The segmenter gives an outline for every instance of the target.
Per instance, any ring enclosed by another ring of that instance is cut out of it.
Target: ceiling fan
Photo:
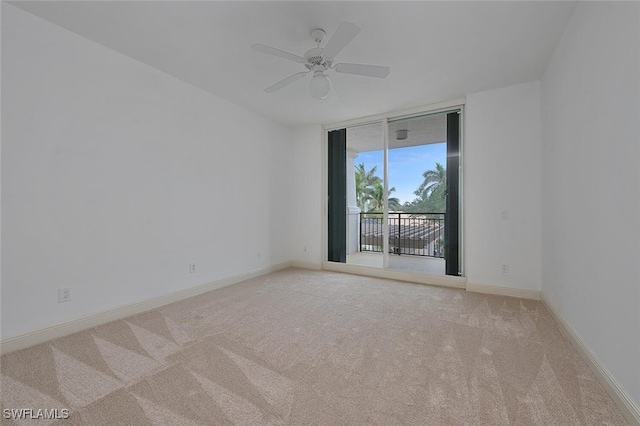
[[[313,72],[313,77],[310,82],[309,87],[310,93],[314,98],[322,100],[327,98],[332,85],[325,72],[331,70],[340,73],[359,75],[380,78],[386,78],[390,71],[390,67],[349,63],[334,63],[334,57],[362,30],[357,25],[349,22],[343,21],[323,48],[319,46],[326,36],[325,30],[317,29],[311,32],[311,36],[318,46],[305,52],[303,57],[272,47],[262,44],[255,44],[251,46],[254,50],[303,64],[306,70],[292,75],[263,90],[268,93],[273,93]]]

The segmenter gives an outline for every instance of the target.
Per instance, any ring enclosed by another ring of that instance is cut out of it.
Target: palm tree
[[[368,194],[370,198],[370,207],[369,212],[378,211],[382,211],[383,207],[383,201],[384,188],[382,183],[377,183],[371,187]],[[395,191],[395,187],[393,187],[388,190],[387,198],[388,196],[388,206],[389,210],[397,210],[400,206],[400,200],[395,197],[390,197],[391,193]]]
[[[438,188],[443,188],[443,195],[446,195],[446,170],[442,164],[436,162],[436,166],[435,170],[428,170],[423,173],[424,181],[414,193],[416,195],[425,200]]]
[[[371,189],[377,184],[381,184],[382,182],[381,178],[375,175],[377,165],[368,171],[366,171],[364,163],[360,163],[356,168],[355,172],[356,196],[357,206],[360,207],[362,211],[367,211],[368,204],[371,200]]]

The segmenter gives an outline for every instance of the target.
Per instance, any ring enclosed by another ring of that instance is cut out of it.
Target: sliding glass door
[[[455,111],[374,122],[329,132],[328,194],[329,198],[329,245],[328,260],[356,265],[400,270],[420,273],[458,276],[460,272],[459,193],[460,124],[459,111]]]

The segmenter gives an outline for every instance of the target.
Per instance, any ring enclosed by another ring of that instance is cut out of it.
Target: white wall
[[[579,4],[545,72],[543,82],[542,210],[543,216],[543,294],[640,406],[640,60],[640,4],[636,2],[622,3],[613,2],[589,3]]]
[[[511,87],[469,95],[467,99],[464,157],[465,197],[464,205],[465,223],[465,254],[466,274],[470,282],[526,290],[539,291],[541,270],[540,231],[540,82],[534,82]],[[294,188],[292,193],[294,201],[292,224],[292,260],[317,263],[321,261],[322,215],[321,195],[322,191],[321,152],[323,132],[320,126],[295,129],[294,135]],[[503,274],[500,269],[503,262],[509,263],[509,273]],[[508,220],[501,220],[502,209],[507,211]]]
[[[324,133],[322,127],[319,125],[296,128],[293,132],[293,186],[291,195],[293,203],[291,225],[291,252],[292,260],[319,265],[322,258],[321,250],[322,246],[322,210],[321,195],[323,186],[322,175],[322,143]]]
[[[2,339],[33,330],[290,260],[291,131],[142,64],[2,2],[2,96]],[[72,302],[56,303],[60,287],[72,287]],[[188,262],[197,262],[197,274],[187,274]]]
[[[464,199],[465,273],[470,283],[484,284],[536,291],[540,291],[541,261],[540,246],[541,242],[540,193],[540,82],[533,82],[500,89],[468,95],[465,112],[465,132],[463,158],[464,182]],[[508,263],[509,270],[506,274],[501,271],[503,263]],[[506,211],[507,219],[502,219],[502,211]]]

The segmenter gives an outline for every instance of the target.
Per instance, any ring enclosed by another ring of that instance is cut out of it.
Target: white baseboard
[[[295,261],[291,261],[291,267],[314,270],[321,270],[323,265],[319,262],[315,262],[299,261],[293,260]]]
[[[547,310],[555,320],[562,332],[572,344],[576,350],[612,399],[630,425],[640,425],[640,408],[632,399],[592,351],[584,343],[577,333],[560,313],[549,301],[542,292],[541,301]]]
[[[466,284],[466,278],[442,275],[434,275],[372,267],[335,262],[322,262],[322,269],[336,272],[340,272],[373,277],[382,278],[415,283],[448,287],[459,288],[464,289]]]
[[[45,342],[51,339],[58,338],[112,321],[120,319],[210,291],[263,275],[291,267],[291,262],[285,262],[238,275],[225,278],[158,297],[126,305],[66,322],[13,337],[0,341],[0,354],[11,352]]]
[[[540,300],[540,291],[535,290],[519,289],[507,287],[492,285],[469,282],[467,282],[466,287],[467,292],[468,291],[489,294],[513,297],[527,299]]]

